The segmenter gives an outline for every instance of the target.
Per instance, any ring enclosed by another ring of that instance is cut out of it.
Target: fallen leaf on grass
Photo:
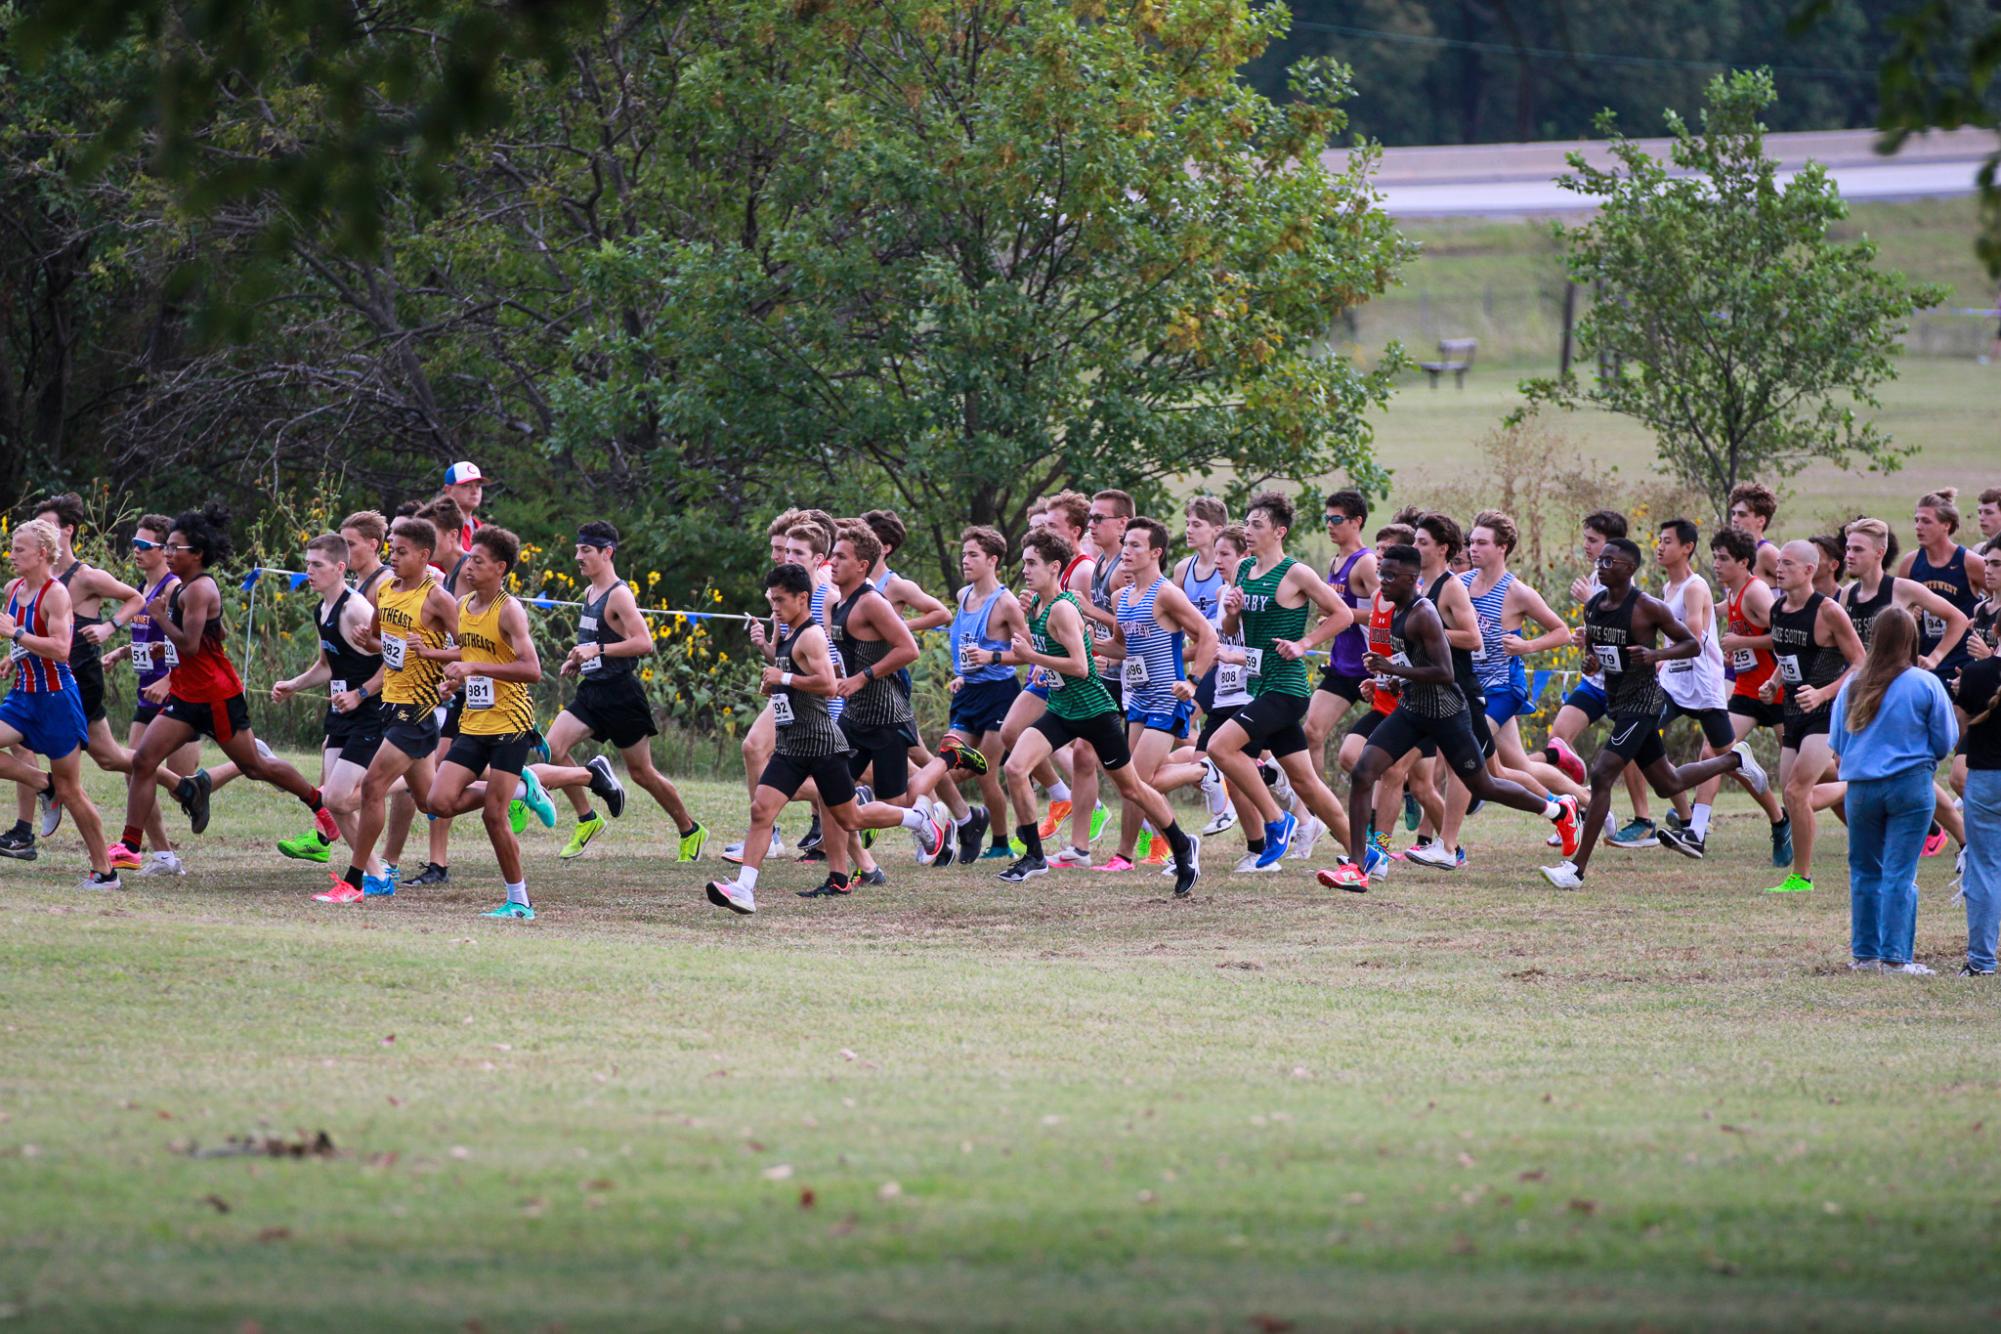
[[[231,1210],[230,1204],[217,1194],[210,1194],[203,1197],[201,1202],[210,1206],[219,1214],[228,1214]]]
[[[830,1227],[830,1235],[837,1236],[846,1236],[854,1232],[857,1226],[857,1215],[850,1214],[845,1216]]]
[[[268,1243],[290,1239],[292,1235],[291,1228],[283,1226],[270,1226],[260,1230],[255,1239],[261,1243]]]
[[[1295,1327],[1293,1322],[1282,1317],[1263,1313],[1255,1313],[1247,1318],[1247,1323],[1264,1334],[1284,1334]]]
[[[1460,1233],[1454,1239],[1449,1249],[1453,1255],[1469,1256],[1477,1253],[1477,1247],[1470,1237]]]
[[[521,1202],[520,1211],[523,1216],[533,1219],[542,1217],[546,1211],[547,1205],[546,1198],[536,1197]]]
[[[804,1188],[800,1191],[798,1203],[801,1209],[811,1209],[815,1206],[817,1199],[815,1191],[810,1188]]]
[[[601,1177],[588,1180],[583,1184],[583,1188],[586,1192],[597,1193],[609,1191],[615,1189],[615,1184],[611,1179]]]
[[[1725,1123],[1718,1126],[1719,1131],[1723,1133],[1742,1135],[1749,1134],[1748,1130],[1731,1124]]]
[[[1600,1206],[1597,1201],[1583,1198],[1574,1198],[1569,1201],[1568,1207],[1571,1212],[1587,1215],[1594,1215],[1599,1212]]]
[[[380,1045],[387,1046],[393,1045],[396,1040],[396,1035],[392,1033],[380,1039]]]
[[[1538,1168],[1524,1171],[1518,1174],[1518,1181],[1525,1182],[1539,1182],[1548,1180],[1548,1174],[1546,1170]]]

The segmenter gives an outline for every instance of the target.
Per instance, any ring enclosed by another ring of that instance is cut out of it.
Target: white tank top
[[[1700,596],[1710,613],[1696,658],[1671,661],[1660,665],[1660,681],[1671,700],[1685,709],[1717,709],[1727,707],[1727,687],[1716,617],[1706,580],[1693,572],[1680,585],[1668,585],[1662,599],[1684,625],[1689,623],[1688,600]]]

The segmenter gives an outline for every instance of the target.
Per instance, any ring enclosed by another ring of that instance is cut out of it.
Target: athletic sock
[[[129,849],[136,853],[142,844],[143,832],[138,826],[125,826],[120,841]]]
[[[687,828],[678,830],[679,836],[684,839],[693,836],[699,827],[697,824],[690,824]],[[588,811],[585,818],[592,818]]]
[[[974,817],[974,809],[969,805],[967,814],[963,817],[954,819],[953,823],[955,829],[963,829],[973,821]]]
[[[305,804],[316,814],[322,809],[323,803],[320,789],[316,787],[311,790],[310,795]]]
[[[1561,803],[1555,797],[1545,798],[1544,818],[1554,821],[1561,817],[1562,811]]]
[[[1046,789],[1048,795],[1052,801],[1069,801],[1072,797],[1072,792],[1068,785],[1060,778]]]
[[[28,822],[17,820],[8,833],[15,837],[33,837],[33,831]]]
[[[913,807],[905,809],[900,818],[901,825],[904,829],[914,831],[923,829],[930,821],[929,817]]]
[[[1692,818],[1690,824],[1690,831],[1698,840],[1705,839],[1709,828],[1712,812],[1712,805],[1705,803],[1695,803],[1692,808]]]
[[[516,791],[513,795],[513,800],[525,800],[528,793],[527,785],[524,778],[517,778],[517,787]]]
[[[1034,821],[1016,827],[1016,837],[1024,845],[1027,856],[1037,859],[1042,859],[1044,854],[1039,833],[1039,825]]]
[[[1187,836],[1180,826],[1178,820],[1169,824],[1163,832],[1168,841],[1178,868],[1186,868],[1191,845]]]
[[[1941,825],[1934,820],[1931,824],[1927,834],[1927,838],[1934,838],[1944,833],[1943,829]]]
[[[741,888],[754,891],[759,874],[759,869],[745,865],[739,867],[739,872],[735,883]]]
[[[343,876],[344,882],[354,888],[360,890],[363,886],[363,870],[358,866],[350,864]]]
[[[1265,848],[1265,840],[1261,837],[1253,839],[1246,838],[1246,851],[1253,854],[1261,853]]]
[[[597,818],[594,809],[587,807],[585,811],[578,817],[578,824],[588,823]]]
[[[525,881],[505,884],[509,904],[517,904],[524,907],[529,906]]]

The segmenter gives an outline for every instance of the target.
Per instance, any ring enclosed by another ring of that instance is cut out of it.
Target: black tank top
[[[1629,586],[1626,596],[1615,606],[1610,604],[1608,593],[1602,588],[1593,594],[1585,609],[1588,648],[1598,663],[1607,699],[1607,712],[1617,718],[1657,718],[1666,704],[1655,668],[1635,662],[1631,656],[1633,648],[1653,646],[1654,638],[1650,632],[1643,642],[1636,637],[1632,617],[1641,595],[1638,588]]]
[[[443,580],[443,586],[446,592],[456,597],[457,585],[464,567],[468,559],[467,555],[461,554]]]
[[[603,647],[624,638],[609,625],[607,603],[618,586],[615,582],[594,599],[587,596],[579,617],[578,642],[599,645],[601,654],[582,663],[579,675],[583,683],[610,683],[632,675],[635,661],[628,657],[608,657],[603,655]]]
[[[95,660],[101,657],[101,646],[82,638],[81,632],[84,628],[101,623],[102,616],[86,617],[74,611],[73,601],[73,614],[71,656],[72,667],[81,659]],[[67,590],[74,575],[79,571],[84,563],[77,557],[66,570],[57,577]]]
[[[1841,604],[1846,612],[1865,651],[1871,643],[1875,618],[1893,604],[1895,579],[1886,571],[1881,579],[1877,595],[1867,600],[1860,599],[1860,583],[1851,584],[1843,593]]]
[[[1440,684],[1402,679],[1399,706],[1420,717],[1439,719],[1450,717],[1467,708],[1467,700],[1456,684]],[[1393,661],[1399,659],[1415,668],[1433,665],[1421,642],[1405,638],[1407,618],[1414,603],[1397,609],[1393,612],[1389,629]]]
[[[1452,657],[1455,681],[1464,695],[1470,700],[1476,696],[1484,699],[1484,693],[1474,669],[1471,650],[1452,645],[1448,639]],[[1443,622],[1443,609],[1438,597],[1448,580],[1454,577],[1449,569],[1425,592],[1425,597],[1437,605]]]
[[[361,688],[381,668],[381,655],[365,653],[353,647],[343,631],[342,620],[350,599],[361,597],[360,593],[350,589],[344,589],[328,611],[316,608],[314,614],[321,647],[331,673],[329,694]],[[328,719],[353,720],[358,714],[381,710],[379,694],[365,701],[355,713],[340,714],[329,704]]]
[[[796,758],[813,759],[848,753],[850,746],[829,713],[828,697],[782,687],[771,696],[773,702],[777,753]],[[796,673],[799,669],[793,655],[798,639],[816,626],[809,622],[780,638],[774,649],[774,664],[782,673]]]
[[[909,699],[896,689],[893,677],[881,677],[869,682],[845,701],[843,724],[856,728],[898,727],[914,718]],[[850,615],[861,598],[881,595],[865,581],[852,596],[835,604],[832,614],[835,646],[846,671],[857,674],[883,660],[891,649],[886,640],[863,640],[852,635],[847,628]]]
[[[1840,677],[1845,669],[1845,662],[1838,648],[1820,645],[1815,642],[1815,628],[1825,596],[1815,591],[1802,609],[1787,611],[1783,596],[1772,604],[1771,625],[1778,678],[1786,690],[1785,717],[1790,720],[1831,715],[1832,699],[1825,700],[1812,712],[1801,710],[1796,701],[1796,690],[1801,686],[1825,687]]]

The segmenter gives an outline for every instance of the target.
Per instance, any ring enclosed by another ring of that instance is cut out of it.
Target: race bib
[[[972,668],[973,664],[971,656],[978,648],[976,635],[970,631],[962,634],[959,642],[958,660],[959,668],[962,673]]]
[[[1123,666],[1123,681],[1125,689],[1129,691],[1142,689],[1151,683],[1145,659],[1136,655],[1125,658]]]
[[[495,684],[492,678],[484,676],[468,676],[463,683],[463,688],[466,708],[476,710],[492,709],[495,702]]]
[[[130,645],[130,659],[136,673],[144,673],[152,670],[153,660],[153,645],[149,642],[135,642]]]
[[[1246,658],[1245,669],[1247,676],[1261,676],[1264,650],[1247,648],[1243,650]]]
[[[1477,623],[1480,634],[1480,643],[1470,651],[1470,659],[1475,662],[1485,662],[1488,656],[1487,644],[1491,637],[1498,637],[1501,631],[1498,622],[1489,618],[1479,618]]]
[[[407,641],[400,636],[385,636],[382,642],[382,658],[387,667],[393,670],[404,670],[407,652]]]
[[[1601,670],[1605,675],[1621,674],[1623,670],[1620,648],[1615,645],[1593,645],[1592,648]]]
[[[1244,665],[1229,663],[1219,663],[1216,670],[1215,694],[1219,699],[1243,692],[1247,687],[1247,671]]]
[[[1776,657],[1780,679],[1787,685],[1800,685],[1804,679],[1798,655],[1780,653]]]
[[[348,684],[345,680],[333,679],[328,682],[329,695],[336,696],[347,692],[349,688]]]
[[[1942,638],[1945,634],[1946,624],[1942,618],[1930,612],[1925,612],[1922,616],[1922,632],[1928,638],[1935,640]]]
[[[1093,636],[1099,643],[1109,643],[1112,637],[1111,628],[1102,622],[1092,621]]]
[[[1695,660],[1680,659],[1669,662],[1667,670],[1672,674],[1681,674],[1693,671],[1696,664]]]
[[[178,651],[170,641],[163,641],[160,646],[162,651],[165,668],[172,669],[179,667]]]
[[[797,722],[789,693],[780,693],[772,697],[774,723],[781,727],[789,727]]]
[[[10,646],[9,658],[10,662],[17,662],[30,656],[30,650],[23,645],[16,643]]]
[[[1748,673],[1756,669],[1757,663],[1755,650],[1741,648],[1733,650],[1731,660],[1733,669],[1740,673]]]
[[[604,660],[601,646],[600,653],[581,662],[580,671],[582,675],[595,675],[603,669]]]

